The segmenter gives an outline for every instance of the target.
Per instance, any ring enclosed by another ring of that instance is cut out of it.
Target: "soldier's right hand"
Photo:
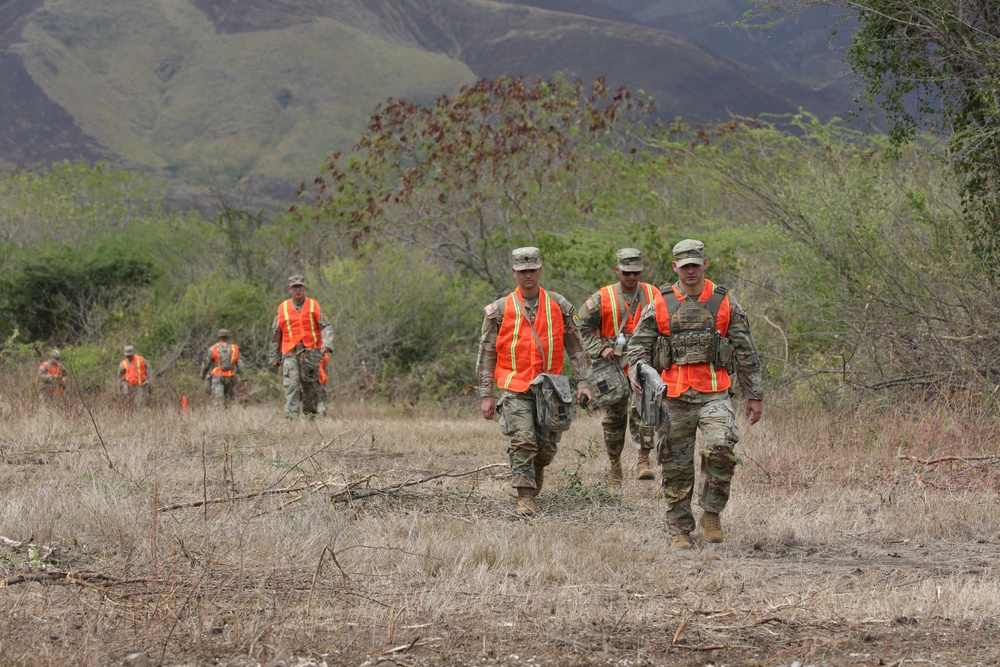
[[[482,398],[481,407],[481,411],[484,419],[491,420],[494,418],[496,411],[496,405],[494,397],[490,396],[486,396]]]

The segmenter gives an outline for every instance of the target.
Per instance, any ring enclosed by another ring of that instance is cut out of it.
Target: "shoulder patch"
[[[588,310],[593,312],[595,309],[595,304],[592,297],[588,297],[585,303],[585,304],[588,309]]]
[[[580,326],[580,323],[578,315],[574,314],[573,317],[573,321],[575,325]]]
[[[484,307],[484,309],[486,316],[492,316],[496,311],[496,309],[492,303]]]

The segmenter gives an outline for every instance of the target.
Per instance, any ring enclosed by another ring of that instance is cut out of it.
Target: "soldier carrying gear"
[[[617,253],[617,265],[613,268],[620,281],[602,288],[588,298],[580,308],[580,332],[595,374],[612,364],[627,372],[627,362],[622,357],[627,343],[647,306],[663,298],[657,287],[639,280],[644,267],[642,252],[634,248],[622,248]],[[621,377],[622,391],[614,393],[615,398],[605,405],[605,414],[602,420],[605,448],[610,461],[608,489],[620,489],[622,479],[621,456],[624,449],[626,430],[630,430],[632,443],[637,452],[636,476],[640,480],[655,480],[655,474],[650,465],[649,456],[654,443],[653,428],[641,424],[632,392],[622,372],[612,368]],[[590,386],[596,395],[602,388],[595,376]]]
[[[282,369],[283,383],[285,390],[285,418],[298,418],[301,403],[302,416],[309,418],[318,415],[322,396],[319,381],[320,368],[323,356],[332,350],[333,328],[322,313],[319,303],[313,299],[306,297],[306,286],[302,275],[293,275],[288,280],[288,291],[291,297],[280,304],[272,326],[272,342],[270,347],[269,360],[273,367]]]
[[[136,354],[134,346],[126,345],[123,351],[125,358],[119,362],[118,375],[120,394],[132,396],[136,404],[144,403],[146,396],[152,393],[153,389],[150,379],[149,365],[143,356]]]
[[[65,367],[61,365],[61,352],[57,349],[52,349],[48,360],[42,362],[39,367],[39,377],[45,392],[50,397],[64,393],[66,385],[66,372]]]
[[[508,450],[513,485],[518,495],[517,515],[530,516],[536,512],[535,498],[542,489],[545,469],[554,458],[562,432],[539,424],[536,400],[543,400],[532,389],[532,383],[543,374],[560,375],[563,366],[564,354],[568,353],[578,378],[586,378],[589,365],[577,327],[574,306],[562,296],[540,287],[541,264],[539,249],[525,246],[512,251],[512,272],[519,286],[510,294],[486,306],[477,363],[482,416],[490,421],[498,414],[502,434],[511,438]],[[589,401],[592,397],[584,379],[578,383],[577,402]],[[494,383],[503,391],[498,403],[494,397]]]
[[[735,373],[746,400],[745,415],[753,426],[762,415],[763,383],[758,355],[752,339],[747,315],[728,291],[703,277],[708,264],[702,242],[688,239],[673,247],[673,267],[679,278],[676,284],[662,287],[663,299],[643,314],[627,348],[633,391],[643,391],[634,374],[639,363],[651,364],[660,371],[667,388],[664,400],[668,424],[660,431],[657,446],[663,492],[667,503],[667,523],[674,548],[691,548],[690,532],[696,527],[690,504],[695,480],[694,456],[698,429],[704,435],[700,453],[703,473],[699,494],[705,540],[720,543],[724,538],[720,515],[727,503],[737,459],[733,449],[740,437],[730,397],[732,382],[726,362],[728,353],[735,355]]]
[[[219,329],[217,335],[218,341],[209,347],[206,353],[200,375],[205,379],[207,391],[213,396],[213,401],[216,407],[227,407],[236,396],[237,375],[242,377],[242,369],[240,363],[238,345],[229,342],[229,332],[225,329]],[[245,390],[245,379],[243,383]]]

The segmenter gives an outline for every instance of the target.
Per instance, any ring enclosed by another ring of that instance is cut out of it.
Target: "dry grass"
[[[761,424],[745,430],[733,499],[723,518],[729,535],[722,545],[697,544],[691,552],[670,551],[662,523],[663,502],[657,484],[628,480],[621,495],[606,492],[599,417],[584,416],[564,438],[533,521],[515,520],[505,466],[504,441],[496,425],[476,418],[405,416],[372,406],[336,406],[336,417],[309,423],[286,423],[278,405],[237,407],[220,414],[198,405],[182,415],[171,398],[139,411],[118,405],[85,407],[77,397],[50,405],[7,391],[3,403],[0,534],[22,545],[0,545],[0,644],[4,665],[110,665],[141,651],[156,665],[199,664],[210,657],[228,665],[385,664],[777,665],[994,664],[1000,657],[994,636],[1000,628],[998,460],[970,458],[998,454],[995,422],[940,409],[901,419],[772,410]],[[925,465],[898,458],[898,453],[925,460],[948,454],[967,458]]]

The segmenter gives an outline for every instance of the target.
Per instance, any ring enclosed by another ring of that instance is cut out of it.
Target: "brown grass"
[[[668,549],[658,484],[627,480],[622,494],[607,493],[599,417],[583,415],[564,439],[539,501],[542,512],[532,521],[516,520],[498,425],[473,417],[406,416],[386,407],[335,405],[330,419],[287,423],[278,405],[239,406],[220,414],[199,403],[183,415],[174,397],[160,395],[152,406],[85,405],[78,396],[53,404],[7,390],[0,444],[0,534],[12,542],[0,548],[0,652],[6,665],[109,665],[140,651],[154,664],[181,665],[217,658],[220,664],[469,665],[473,664],[758,665],[994,664],[1000,657],[994,635],[1000,628],[998,474],[1000,454],[995,420],[937,406],[905,418],[768,408],[763,423],[744,429],[733,499],[723,517],[728,539],[683,552]],[[947,455],[967,458],[926,465],[899,458],[899,454],[924,460]]]

